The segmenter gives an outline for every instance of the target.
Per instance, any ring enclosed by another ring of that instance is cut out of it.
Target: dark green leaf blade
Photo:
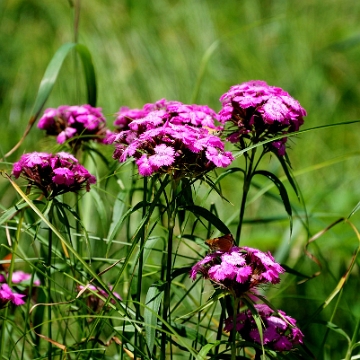
[[[289,198],[285,187],[279,179],[272,173],[268,171],[264,170],[258,170],[253,174],[255,175],[257,174],[262,175],[266,177],[272,181],[278,189],[283,203],[286,211],[289,217],[290,223],[290,233],[292,233],[293,224],[292,217],[292,210]]]
[[[77,44],[76,49],[81,59],[83,67],[85,78],[87,90],[87,100],[90,105],[94,107],[96,106],[97,97],[97,93],[96,78],[94,66],[92,60],[91,54],[87,47],[81,44]]]

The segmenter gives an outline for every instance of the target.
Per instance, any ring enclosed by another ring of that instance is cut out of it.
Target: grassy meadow
[[[31,117],[39,86],[47,65],[63,43],[78,41],[89,49],[95,69],[97,86],[97,106],[102,108],[110,128],[120,107],[140,108],[145,104],[164,98],[188,103],[206,104],[218,111],[221,106],[218,98],[233,85],[252,80],[264,80],[270,85],[282,87],[308,111],[302,130],[317,128],[290,138],[288,152],[294,177],[301,192],[297,198],[275,156],[263,157],[260,168],[269,170],[282,180],[288,192],[293,211],[293,229],[290,233],[289,220],[276,188],[267,179],[257,178],[249,194],[241,244],[272,252],[277,261],[289,269],[280,284],[269,290],[266,295],[277,306],[296,319],[305,336],[305,345],[317,359],[346,359],[348,347],[360,341],[359,260],[352,257],[359,246],[360,214],[356,212],[347,219],[360,201],[359,173],[360,169],[360,123],[346,123],[360,119],[360,4],[351,0],[335,1],[304,0],[299,2],[287,0],[271,1],[259,0],[229,1],[191,0],[124,1],[68,0],[47,1],[35,0],[2,0],[0,4],[0,117],[1,121],[0,146],[3,173],[11,173],[12,164],[24,153],[34,151],[58,152],[59,145],[34,126],[18,150],[7,158],[3,157],[20,139]],[[131,163],[121,166],[111,158],[113,148],[98,145],[96,149],[108,158],[108,167],[97,154],[84,157],[87,168],[98,177],[97,186],[81,198],[80,208],[72,196],[64,195],[70,207],[81,213],[82,225],[78,226],[76,216],[67,223],[76,238],[84,229],[89,236],[77,252],[98,272],[125,256],[129,241],[125,234],[134,233],[141,219],[141,213],[135,213],[127,225],[115,232],[111,249],[105,240],[125,212],[119,199],[126,199],[135,180]],[[128,358],[116,344],[85,344],[79,339],[90,335],[83,329],[92,328],[94,337],[98,330],[92,321],[72,319],[72,310],[77,309],[84,315],[86,309],[77,301],[73,309],[64,310],[59,305],[52,311],[56,330],[65,324],[70,333],[54,330],[57,343],[75,344],[67,356],[72,359],[113,359]],[[44,108],[87,103],[86,90],[81,61],[72,53],[66,59]],[[242,176],[234,174],[221,181],[222,198],[213,191],[209,196],[206,184],[199,185],[196,199],[205,208],[213,207],[221,220],[234,232],[241,198]],[[24,212],[18,267],[34,273],[41,269],[41,252],[34,242],[47,234],[37,215],[29,209]],[[48,342],[37,337],[28,327],[12,335],[9,330],[1,336],[3,345],[7,340],[11,346],[1,351],[2,359],[18,359],[47,358]],[[164,231],[160,225],[151,235],[160,239],[145,259],[142,300],[156,277],[163,247]],[[137,281],[131,279],[136,264],[133,258],[119,281],[115,267],[105,274],[107,281],[117,284],[116,291],[125,299],[135,299]],[[178,244],[177,267],[193,265],[207,250],[197,238],[196,244]],[[20,221],[17,215],[1,224],[0,258],[9,252],[8,238],[17,238]],[[210,297],[214,289],[206,287],[200,290],[192,289],[186,303],[179,289],[175,296],[180,311],[182,300],[188,312]],[[69,289],[69,278],[61,279],[60,274],[69,270],[59,261],[59,274],[55,275],[54,302],[68,301],[74,297]],[[0,200],[3,213],[21,199],[4,175],[0,180]],[[101,334],[109,338],[113,330],[98,317],[95,321]],[[197,237],[205,239],[219,234],[200,227]],[[196,358],[181,349],[174,351],[173,359]],[[11,324],[28,319],[27,308],[17,313]],[[193,283],[184,276],[177,286],[191,287]],[[132,205],[141,200],[140,191],[132,192]],[[123,323],[117,317],[111,324],[118,332]],[[344,284],[339,285],[341,278],[346,275],[352,261],[354,265]],[[244,167],[241,155],[231,166]],[[87,279],[92,278],[80,264],[79,272]],[[190,218],[185,231],[190,233],[194,219]],[[61,243],[56,239],[55,247],[61,254]],[[352,356],[357,359],[360,353],[355,346]],[[64,358],[54,349],[54,359]],[[37,317],[46,316],[43,310],[37,312]],[[105,350],[92,352],[98,345]],[[320,267],[306,252],[314,255]],[[126,336],[131,337],[132,332],[125,329]],[[35,343],[39,352],[31,352]],[[59,221],[63,227],[66,221],[60,217]],[[47,333],[45,322],[41,332]],[[330,226],[342,218],[336,226]]]

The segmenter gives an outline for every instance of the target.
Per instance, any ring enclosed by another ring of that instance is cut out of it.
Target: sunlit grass
[[[220,107],[219,97],[232,85],[253,79],[261,79],[283,88],[300,101],[308,113],[304,128],[359,119],[360,90],[358,83],[360,72],[358,61],[360,55],[358,25],[360,6],[352,1],[304,1],[295,3],[290,1],[269,2],[260,0],[219,2],[161,0],[154,2],[111,1],[105,3],[89,0],[83,2],[80,15],[79,42],[87,46],[92,54],[96,72],[98,89],[97,106],[103,107],[110,128],[115,114],[122,105],[137,108],[161,98],[191,102],[198,83],[196,102],[209,105],[218,111]],[[294,217],[294,230],[290,240],[288,219],[283,205],[257,188],[251,191],[244,226],[244,244],[272,251],[286,264],[309,277],[318,271],[318,266],[303,255],[307,239],[341,217],[347,217],[360,199],[358,180],[359,157],[357,151],[359,124],[351,124],[305,133],[290,140],[289,156],[307,211],[284,179],[292,205],[298,212]],[[40,81],[51,58],[62,43],[74,41],[73,24],[74,10],[67,1],[46,2],[14,0],[0,4],[0,40],[2,44],[0,80],[1,156],[10,150],[20,138],[31,115]],[[296,286],[297,277],[288,274],[282,286],[287,288],[275,297],[278,306],[294,316],[304,327],[307,345],[315,354],[325,335],[325,326],[306,323],[329,295],[346,271],[359,241],[349,226],[342,224],[330,230],[308,248],[323,264],[320,276]],[[91,250],[85,245],[84,259],[92,257],[97,271],[104,268],[101,258],[124,259],[128,253],[121,248],[125,231],[122,227],[114,235],[114,250],[98,255],[95,250],[108,251],[107,238],[114,223],[121,218],[122,205],[130,206],[129,199],[120,199],[120,194],[130,192],[129,177],[131,166],[114,166],[109,172],[97,157],[95,162],[88,158],[89,167],[103,179],[95,195],[87,194],[83,200],[82,214],[85,228],[90,232]],[[67,58],[45,107],[56,107],[63,104],[82,104],[87,102],[81,64],[73,55]],[[333,321],[351,336],[360,313],[357,305],[358,269],[356,265],[345,286]],[[241,200],[241,175],[231,175],[222,185],[223,195],[229,202],[212,193],[203,202],[214,203],[219,216],[233,230],[237,227],[230,221]],[[22,228],[23,238],[18,250],[21,256],[31,258],[25,267],[30,268],[38,264],[34,259],[40,253],[33,242],[44,237],[42,226],[38,235],[32,227],[39,219],[33,214],[26,212],[27,227]],[[12,164],[24,152],[57,149],[55,144],[34,127],[20,149],[2,163],[2,168],[10,173]],[[324,359],[344,358],[346,339],[332,330],[326,343]],[[18,197],[11,189],[7,180],[1,179],[0,195],[4,210],[12,206]],[[282,177],[283,173],[274,158],[267,157],[260,165]],[[133,275],[129,266],[118,286],[125,291]],[[334,305],[334,300],[317,319],[329,322]],[[277,190],[266,181],[259,178],[259,186],[277,197]],[[195,249],[185,250],[186,256],[195,260],[196,252],[205,253],[205,248],[192,244]],[[146,270],[150,280],[158,264],[150,255]],[[1,254],[6,255],[7,235],[3,226]],[[63,301],[75,296],[72,288],[58,295]],[[350,220],[358,227],[360,214],[356,213]],[[199,198],[209,191],[204,183],[199,191]],[[191,264],[191,260],[185,257],[178,264]],[[243,159],[239,158],[233,165],[243,167]],[[11,219],[12,232],[19,223]],[[111,162],[111,152],[99,146],[100,151],[106,151]],[[134,194],[134,205],[139,200],[140,194]],[[161,237],[165,234],[159,230],[153,235]],[[123,183],[114,180],[114,171]],[[303,227],[307,215],[309,229]],[[133,222],[131,230],[135,230],[139,223]],[[145,278],[144,283],[150,287],[151,281]],[[141,221],[140,212],[134,219]],[[267,217],[269,221],[255,221]]]

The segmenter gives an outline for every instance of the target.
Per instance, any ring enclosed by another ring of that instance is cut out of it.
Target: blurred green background
[[[219,97],[233,85],[253,79],[259,79],[283,88],[299,101],[308,113],[302,129],[359,119],[360,87],[360,4],[351,0],[304,0],[300,1],[236,0],[216,1],[207,0],[107,1],[85,0],[81,5],[78,38],[91,52],[96,70],[98,90],[98,106],[102,107],[111,128],[113,116],[121,106],[139,107],[162,98],[192,103],[208,104],[216,110],[220,109]],[[309,236],[326,227],[339,217],[347,216],[360,200],[360,188],[358,184],[360,124],[352,124],[308,132],[288,141],[291,146],[288,152],[309,215],[309,234],[296,218],[292,240],[289,240],[289,226],[282,206],[267,198],[250,204],[248,219],[276,216],[284,220],[245,226],[245,244],[277,251],[277,258],[310,275],[318,268],[304,256],[303,248]],[[18,141],[30,117],[38,87],[47,65],[58,48],[64,43],[74,41],[75,4],[71,1],[1,0],[0,5],[0,116],[2,127],[0,134],[0,150],[3,155]],[[323,263],[323,274],[312,282],[312,286],[303,285],[287,292],[297,299],[291,302],[285,299],[280,305],[291,313],[297,311],[300,322],[305,320],[330,293],[345,270],[357,245],[357,238],[348,225],[340,225],[320,238],[313,250]],[[63,104],[81,104],[86,102],[84,82],[80,63],[74,56],[67,59],[46,107],[56,107]],[[351,333],[353,319],[360,314],[358,302],[359,270],[356,266],[350,281],[352,291],[344,294],[339,322]],[[14,162],[22,152],[46,149],[48,145],[43,133],[34,128],[19,151],[6,160]],[[237,207],[224,203],[216,204],[221,218],[228,219]],[[232,199],[240,196],[240,189],[230,182],[224,186],[224,195]],[[275,160],[268,157],[262,165],[282,177],[283,173]],[[319,329],[313,327],[308,342],[319,345],[323,336]],[[304,219],[304,210],[289,187],[293,205]],[[350,219],[359,226],[359,213]],[[334,341],[332,351],[341,345]],[[259,179],[260,186],[269,185]]]

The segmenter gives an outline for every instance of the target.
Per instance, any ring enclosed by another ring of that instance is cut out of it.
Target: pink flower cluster
[[[264,253],[257,249],[246,247],[241,247],[233,246],[229,251],[225,252],[219,250],[209,254],[193,266],[190,273],[190,277],[194,280],[199,272],[205,279],[209,279],[218,285],[226,289],[236,297],[240,297],[249,290],[254,289],[256,292],[256,287],[262,284],[270,283],[274,284],[280,282],[279,274],[285,271],[274,259],[270,253]]]
[[[7,282],[7,278],[4,274],[0,274],[0,308],[6,306],[7,303],[11,302],[17,306],[22,305],[25,303],[23,299],[27,294],[20,294],[12,291],[6,282]],[[31,279],[32,275],[21,271],[13,271],[11,282],[16,285],[27,286],[27,282]],[[37,278],[32,284],[36,286],[40,286],[40,282]]]
[[[44,195],[52,198],[60,194],[71,191],[76,192],[85,187],[88,192],[90,189],[90,184],[96,183],[96,178],[87,171],[83,166],[79,164],[77,159],[73,156],[65,152],[60,152],[56,154],[52,154],[41,152],[33,152],[22,155],[18,162],[14,163],[12,173],[17,179],[21,175],[27,179],[32,184],[36,186],[43,191]]]
[[[268,306],[264,304],[257,304],[255,307],[261,319],[262,324],[264,325],[263,334],[263,345],[272,350],[279,351],[289,351],[296,345],[303,343],[303,335],[300,329],[296,325],[296,320],[291,317],[286,315],[286,313],[280,310],[277,313]],[[251,341],[261,344],[260,334],[252,314],[250,310],[237,314],[236,323],[236,329],[241,335],[244,340]],[[229,317],[225,322],[224,331],[231,331],[233,328],[233,317]]]
[[[12,280],[11,278],[12,283],[17,284],[21,284],[30,280],[32,276],[31,274],[23,272],[24,271],[18,270],[20,271],[14,271],[12,274]],[[4,283],[8,280],[7,279],[3,274],[0,274],[0,283]],[[40,281],[41,280],[35,279],[33,283],[34,285],[39,286],[40,286]]]
[[[220,99],[222,104],[222,108],[219,113],[219,118],[222,123],[228,122],[234,125],[229,131],[233,131],[227,139],[234,143],[239,143],[241,148],[247,147],[243,139],[249,139],[254,143],[270,139],[275,136],[292,132],[297,131],[304,121],[302,117],[306,116],[306,112],[294,98],[281,88],[270,86],[265,81],[251,81],[238,85],[232,86],[229,91],[222,95]],[[281,156],[285,155],[286,149],[285,145],[286,138],[281,139],[270,143],[268,150],[276,152]]]
[[[65,105],[57,108],[49,108],[45,110],[44,115],[39,119],[38,128],[45,130],[48,135],[53,135],[57,136],[57,143],[62,144],[66,141],[75,137],[84,136],[81,141],[91,139],[102,140],[106,133],[106,122],[100,108],[95,108],[86,104],[79,106],[69,106]],[[74,141],[80,141],[80,139],[78,139]]]
[[[213,133],[222,129],[215,126],[216,113],[207,106],[191,105],[186,105],[176,101],[167,101],[163,99],[153,104],[147,104],[141,109],[131,110],[127,108],[121,108],[114,125],[118,127],[120,131],[109,136],[105,142],[110,143],[115,143],[115,150],[113,157],[123,163],[128,157],[135,157],[140,175],[149,176],[156,172],[163,173],[171,172],[175,177],[188,176],[194,176],[217,167],[226,167],[233,161],[232,153],[224,150],[224,145],[220,138]]]
[[[21,299],[27,295],[20,294],[13,292],[9,286],[5,283],[4,283],[0,285],[0,308],[4,307],[10,302],[17,306],[22,305],[25,303],[23,299]]]

